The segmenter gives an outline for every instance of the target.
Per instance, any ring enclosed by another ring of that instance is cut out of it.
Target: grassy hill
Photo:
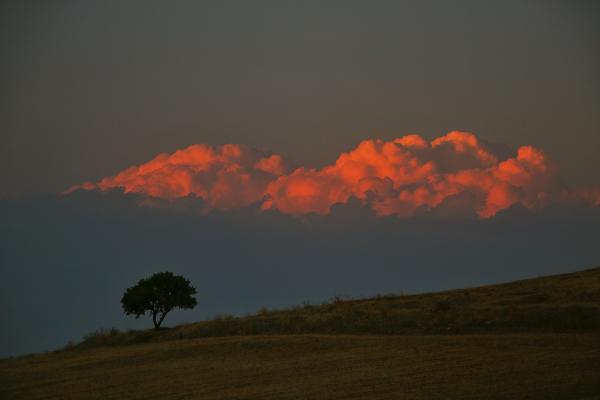
[[[239,318],[227,316],[159,331],[98,332],[89,336],[80,344],[52,353],[0,360],[0,398],[98,398],[299,399],[308,398],[331,399],[528,398],[600,398],[600,267],[575,273],[532,279],[491,286],[409,296],[382,296],[370,299],[350,300],[336,299],[328,304],[306,305],[284,310],[262,311],[255,315]]]
[[[152,330],[122,332],[114,331],[100,331],[89,335],[78,347],[90,347],[109,344],[127,344],[157,341],[222,336],[276,334],[337,334],[416,335],[480,333],[600,331],[600,267],[579,272],[517,281],[503,284],[415,295],[389,295],[366,299],[335,299],[330,303],[319,305],[305,305],[283,310],[261,310],[258,314],[244,317],[221,316],[214,319],[163,330],[156,332]]]

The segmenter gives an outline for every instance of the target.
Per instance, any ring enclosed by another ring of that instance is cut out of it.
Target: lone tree
[[[121,299],[121,303],[126,314],[129,315],[134,315],[138,318],[148,312],[152,317],[155,329],[158,330],[166,315],[174,308],[191,309],[198,303],[193,295],[196,294],[196,290],[190,283],[190,281],[182,276],[175,275],[171,272],[158,272],[146,279],[142,279],[134,286],[128,288]]]

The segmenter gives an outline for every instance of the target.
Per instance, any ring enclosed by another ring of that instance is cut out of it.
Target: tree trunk
[[[155,324],[155,329],[157,329],[158,330],[164,319],[167,314],[167,312],[163,312],[165,313],[162,313],[158,322],[158,325]]]
[[[162,321],[162,318],[159,323],[158,321],[157,323],[156,316],[156,312],[153,312],[152,315],[152,317],[154,325],[154,329],[157,330],[158,330]]]

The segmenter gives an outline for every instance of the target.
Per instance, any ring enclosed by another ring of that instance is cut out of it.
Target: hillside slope
[[[600,267],[577,272],[524,280],[489,286],[415,295],[390,295],[374,298],[353,300],[335,299],[330,303],[319,305],[305,305],[278,311],[263,310],[255,315],[243,317],[223,316],[211,320],[178,326],[156,332],[152,330],[123,332],[107,331],[89,335],[80,346],[87,347],[109,344],[126,344],[190,338],[239,335],[274,334],[366,334],[407,335],[455,334],[501,332],[571,332],[600,331]]]
[[[243,318],[225,317],[158,331],[107,332],[91,335],[79,345],[51,353],[0,360],[0,398],[15,399],[145,399],[149,398],[166,399],[426,399],[449,398],[472,399],[600,399],[600,268],[580,272],[475,288],[408,296],[388,296],[359,300],[336,300],[330,304],[297,307],[287,310],[264,312]]]

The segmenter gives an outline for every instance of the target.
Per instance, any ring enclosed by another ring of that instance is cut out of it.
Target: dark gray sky
[[[1,6],[0,133],[0,193],[58,192],[73,184],[110,175],[128,166],[193,143],[243,143],[281,153],[306,166],[321,166],[367,137],[391,138],[413,132],[432,138],[454,129],[473,131],[484,139],[516,145],[533,144],[547,151],[562,165],[563,174],[572,185],[600,185],[598,153],[600,149],[600,3],[593,1],[518,1],[310,2],[62,1],[3,1]]]
[[[141,278],[166,270],[187,276],[198,290],[198,307],[189,311],[174,310],[165,321],[168,326],[224,314],[241,315],[258,311],[262,305],[270,309],[298,305],[305,301],[320,303],[336,295],[369,296],[385,293],[413,293],[481,285],[600,266],[600,251],[597,234],[600,223],[600,208],[581,208],[566,206],[530,213],[519,207],[504,210],[492,219],[449,219],[435,212],[405,219],[375,216],[371,210],[357,202],[335,206],[327,217],[312,216],[302,219],[274,212],[260,213],[254,208],[202,215],[197,213],[199,199],[178,200],[175,207],[138,207],[141,197],[117,192],[77,191],[68,196],[32,196],[27,199],[0,199],[0,357],[54,349],[100,328],[149,328],[152,324],[147,316],[138,320],[124,315],[119,302],[123,292]]]

